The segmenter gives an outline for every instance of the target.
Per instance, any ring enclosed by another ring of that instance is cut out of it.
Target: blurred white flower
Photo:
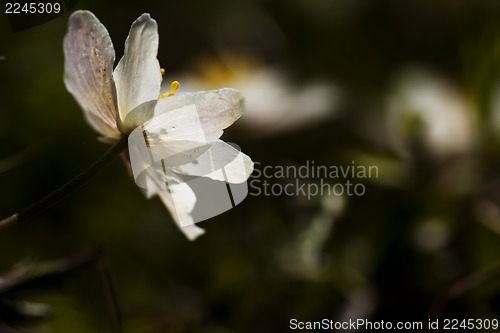
[[[229,89],[189,93],[175,93],[179,85],[175,80],[170,86],[170,91],[161,94],[162,71],[157,60],[158,43],[159,39],[156,21],[150,18],[149,14],[143,14],[133,23],[126,41],[124,55],[114,70],[115,51],[107,30],[90,11],[76,11],[69,19],[68,31],[64,41],[65,67],[64,80],[67,88],[82,107],[86,118],[90,125],[108,141],[112,142],[130,133],[136,128],[148,124],[156,126],[178,121],[164,116],[169,112],[187,106],[194,105],[197,109],[199,121],[207,142],[215,142],[220,145],[228,145],[217,139],[222,135],[223,131],[241,116],[245,105],[243,96],[237,90]],[[169,181],[178,185],[168,189],[164,189],[154,169],[149,168],[147,196],[158,195],[170,212],[176,223],[191,219],[191,213],[196,202],[196,197],[193,191],[176,176],[174,172],[169,172]],[[175,135],[159,135],[149,138],[150,146],[179,146],[179,137],[185,141],[191,133],[177,131]],[[180,228],[190,240],[204,233],[203,229],[192,224]],[[253,164],[249,157],[242,153],[238,153],[238,157],[243,160],[247,169],[251,171]],[[196,168],[186,166],[185,174],[198,176]],[[172,190],[177,197],[183,197],[183,202],[174,206]],[[153,118],[158,115],[163,115],[161,123],[155,123]],[[193,127],[186,123],[184,127],[187,131]]]
[[[329,81],[317,80],[303,83],[299,85],[292,84],[290,79],[282,70],[264,65],[255,60],[248,57],[223,55],[220,60],[214,59],[203,59],[199,64],[197,72],[188,73],[182,80],[183,86],[190,90],[209,89],[230,86],[242,91],[247,101],[247,108],[241,120],[242,124],[257,131],[251,131],[252,135],[260,136],[308,126],[333,117],[338,110],[341,99],[340,89]]]
[[[412,139],[419,138],[430,153],[437,157],[469,152],[474,146],[476,138],[476,121],[472,107],[464,97],[447,81],[431,73],[420,70],[412,70],[403,73],[395,83],[395,87],[389,98],[388,109],[388,133],[389,145],[405,157],[409,154],[408,145]]]

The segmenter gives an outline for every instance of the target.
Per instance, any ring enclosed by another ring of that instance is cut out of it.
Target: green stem
[[[26,221],[49,208],[77,190],[78,189],[92,178],[98,174],[112,162],[127,146],[127,137],[124,136],[112,146],[95,162],[87,169],[70,181],[48,195],[26,208],[17,213],[10,216],[0,221],[0,231],[14,224]]]

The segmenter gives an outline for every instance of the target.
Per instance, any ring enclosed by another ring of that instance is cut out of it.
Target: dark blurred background
[[[8,318],[0,331],[11,332],[7,327],[27,327],[35,332],[109,332],[116,323],[103,262],[109,268],[126,332],[285,332],[292,317],[301,321],[367,319],[374,321],[426,321],[430,318],[498,318],[500,308],[500,2],[493,0],[432,1],[428,0],[322,0],[111,2],[83,0],[73,9],[90,9],[108,29],[119,60],[131,23],[141,14],[148,11],[159,24],[160,46],[158,60],[166,70],[165,81],[180,80],[180,91],[235,87],[247,96],[247,113],[224,133],[223,139],[236,144],[262,166],[347,165],[377,166],[379,177],[356,180],[367,188],[363,196],[250,196],[235,209],[200,224],[208,233],[190,243],[177,228],[158,198],[146,200],[119,159],[79,191],[35,218],[0,232],[0,271],[6,272],[62,258],[99,244],[105,246],[99,260],[67,274],[49,276],[0,295],[0,304],[26,306],[27,318]],[[27,30],[13,33],[5,14],[0,14],[0,218],[17,212],[76,176],[108,149],[85,122],[81,109],[64,87],[62,41],[66,31],[68,14]],[[23,321],[37,312],[29,302],[49,306],[54,315],[47,321]],[[332,185],[344,179],[323,179]],[[306,183],[317,183],[319,179],[300,179]],[[269,179],[278,184],[293,180]]]

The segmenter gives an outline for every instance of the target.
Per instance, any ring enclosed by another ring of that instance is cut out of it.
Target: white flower
[[[275,134],[281,132],[291,131],[330,120],[338,114],[343,100],[343,94],[340,88],[329,81],[317,79],[312,81],[301,82],[299,85],[293,84],[289,76],[284,71],[274,67],[264,65],[257,61],[244,56],[236,56],[224,54],[220,54],[220,60],[213,58],[201,59],[198,73],[189,73],[182,79],[185,89],[208,89],[227,85],[242,91],[246,98],[247,108],[241,123],[248,127],[252,136],[262,136]]]
[[[107,141],[115,141],[154,118],[158,114],[163,114],[190,105],[195,105],[206,141],[228,145],[217,139],[222,135],[223,131],[241,116],[245,103],[243,96],[236,89],[226,89],[189,93],[175,93],[179,83],[173,81],[170,92],[161,94],[162,71],[157,59],[158,41],[157,23],[147,14],[141,15],[132,25],[126,41],[124,55],[113,70],[115,51],[107,30],[90,11],[76,11],[69,19],[68,31],[64,41],[65,67],[64,81],[67,88],[82,107],[87,121]],[[170,189],[183,197],[182,205],[174,205],[171,192],[163,188],[154,171],[146,177],[148,182],[147,197],[158,194],[178,225],[180,220],[191,219],[190,214],[196,202],[196,196],[189,186],[175,179],[175,174],[170,171],[171,180],[177,185]],[[188,238],[193,239],[202,234],[203,230],[193,224],[181,228]],[[157,138],[152,144],[168,146],[176,144],[176,137],[166,136]],[[189,175],[203,176],[198,168],[177,166],[173,171],[182,172]],[[248,156],[238,152],[238,156],[243,160],[247,171],[251,172],[253,164]],[[183,127],[189,131],[189,123]],[[183,133],[183,137],[189,136],[189,132]]]
[[[389,99],[388,108],[388,130],[390,142],[401,155],[408,155],[407,142],[412,135],[419,135],[426,149],[437,157],[440,157],[469,152],[473,149],[476,138],[475,127],[476,121],[472,107],[463,96],[450,83],[438,76],[423,70],[413,69],[402,73],[396,83],[394,91]]]

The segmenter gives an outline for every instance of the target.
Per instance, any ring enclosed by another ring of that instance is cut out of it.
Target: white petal
[[[65,66],[64,81],[67,88],[73,95],[85,112],[87,121],[99,132],[106,137],[118,137],[120,134],[117,128],[116,120],[117,112],[115,85],[112,77],[112,73],[115,54],[111,40],[106,29],[90,11],[79,11],[73,13],[69,20],[68,31],[64,39]]]
[[[154,110],[158,100],[150,100],[139,105],[129,112],[128,113],[122,123],[123,132],[128,133],[140,126],[146,122],[152,119],[154,115]]]
[[[153,118],[131,132],[128,139],[129,145],[128,144],[133,174],[137,184],[143,188],[146,182],[139,178],[145,169],[160,162],[168,167],[192,162],[209,148],[206,143],[203,131],[194,105],[170,111]]]
[[[145,179],[146,185],[147,186],[143,187],[143,192],[145,196],[147,199],[151,199],[153,196],[157,194],[159,189],[153,180],[150,176],[146,175]]]
[[[166,176],[162,170],[156,170],[150,167],[147,171],[147,181],[150,186],[147,195],[157,194],[160,198],[170,213],[174,221],[189,240],[194,240],[199,236],[204,234],[204,230],[196,226],[191,214],[196,203],[196,198],[195,194],[189,186],[169,172]],[[168,183],[166,187],[161,184],[164,180]]]
[[[161,99],[156,106],[155,111],[155,115],[160,114],[183,107],[191,105],[195,105],[197,110],[198,115],[205,137],[207,141],[213,141],[221,136],[224,129],[228,127],[236,121],[243,113],[245,106],[245,100],[242,94],[238,90],[225,88],[224,89],[187,93],[177,93],[176,95]]]
[[[186,184],[182,184],[174,191],[182,192],[180,195],[185,195],[184,203],[181,201],[174,201],[171,194],[166,190],[159,190],[158,194],[160,198],[169,211],[173,219],[180,229],[190,241],[194,240],[205,232],[203,229],[195,225],[191,214],[196,198],[193,191]],[[187,224],[183,226],[180,224]]]
[[[190,163],[177,166],[171,167],[173,171],[178,173],[192,176],[205,177],[215,180],[236,184],[245,182],[250,176],[253,171],[253,163],[249,156],[248,156],[232,146],[220,140],[210,143],[211,148]]]
[[[115,83],[116,82],[120,120],[123,121],[128,113],[142,103],[152,100],[156,100],[159,96],[162,77],[161,76],[159,63],[157,59],[158,45],[159,40],[156,21],[150,18],[149,14],[143,14],[133,23],[126,41],[124,55],[118,64],[114,72]]]

